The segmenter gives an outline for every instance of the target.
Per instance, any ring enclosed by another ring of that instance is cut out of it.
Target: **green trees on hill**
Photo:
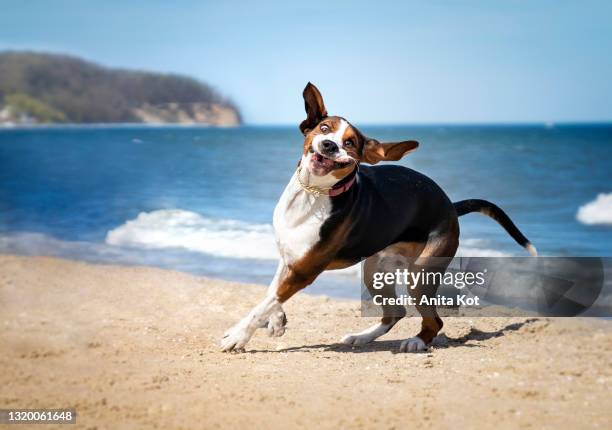
[[[10,109],[25,113],[43,122],[69,122],[80,123],[103,122],[129,122],[140,121],[134,114],[132,109],[145,105],[162,105],[168,103],[188,104],[193,103],[219,104],[237,111],[233,105],[208,85],[187,77],[138,71],[132,71],[106,68],[71,56],[25,52],[0,52],[0,102],[5,101],[0,107],[0,111]]]
[[[38,122],[43,123],[64,122],[66,121],[66,117],[63,113],[56,110],[46,104],[27,95],[19,93],[4,96],[4,104],[6,111],[6,115],[16,121],[20,118],[32,118]]]

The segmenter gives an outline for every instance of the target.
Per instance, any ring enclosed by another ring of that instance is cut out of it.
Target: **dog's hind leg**
[[[435,282],[425,283],[421,282],[413,288],[409,288],[410,295],[414,298],[417,310],[422,318],[421,330],[416,336],[403,341],[400,346],[400,352],[414,352],[425,350],[441,329],[443,327],[443,323],[437,312],[435,305],[423,304],[423,298],[429,299],[435,297],[439,284]],[[431,235],[423,250],[415,262],[414,267],[423,269],[423,274],[439,274],[443,275],[448,265],[456,253],[458,246],[459,229],[457,223],[453,223],[450,229],[442,234],[438,233]],[[436,275],[430,278],[436,279]]]
[[[381,290],[373,289],[374,277],[374,273],[384,271],[387,266],[389,271],[391,272],[398,267],[404,266],[421,253],[425,246],[425,243],[412,242],[401,242],[392,245],[365,260],[363,268],[363,280],[371,296],[378,295],[382,295],[386,298],[396,298],[395,285],[386,286]],[[382,305],[383,316],[380,321],[367,329],[360,332],[345,335],[341,340],[344,344],[357,346],[366,344],[389,332],[397,322],[401,320],[407,312],[403,306],[394,306]]]
[[[357,333],[348,334],[342,337],[341,342],[347,345],[360,346],[371,342],[388,332],[402,317],[383,317],[380,322],[372,326],[367,329]]]

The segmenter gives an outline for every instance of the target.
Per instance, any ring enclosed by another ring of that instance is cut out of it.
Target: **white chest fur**
[[[295,173],[282,195],[274,210],[273,224],[280,255],[286,263],[290,263],[304,256],[320,239],[320,228],[328,217],[331,209],[331,202],[329,196],[316,196],[303,190],[299,184]]]

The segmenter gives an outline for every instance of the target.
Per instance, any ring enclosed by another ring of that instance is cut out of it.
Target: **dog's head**
[[[304,147],[303,165],[315,176],[325,176],[330,174],[337,179],[341,179],[352,171],[355,165],[361,162],[375,164],[381,161],[397,161],[410,152],[414,151],[418,146],[418,141],[408,141],[383,143],[365,136],[345,119],[338,116],[328,116],[321,94],[313,84],[308,83],[303,92],[307,117],[300,125],[300,129],[305,137]]]

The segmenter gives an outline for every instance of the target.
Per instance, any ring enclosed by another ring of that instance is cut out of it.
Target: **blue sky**
[[[329,111],[360,123],[423,123],[588,121],[612,120],[612,1],[448,1],[396,2],[374,1],[245,2],[229,1],[19,1],[0,0],[0,49],[24,49],[66,52],[106,65],[187,74],[211,84],[238,103],[248,123],[265,124],[296,124],[304,117],[301,90],[309,79],[322,90]]]

